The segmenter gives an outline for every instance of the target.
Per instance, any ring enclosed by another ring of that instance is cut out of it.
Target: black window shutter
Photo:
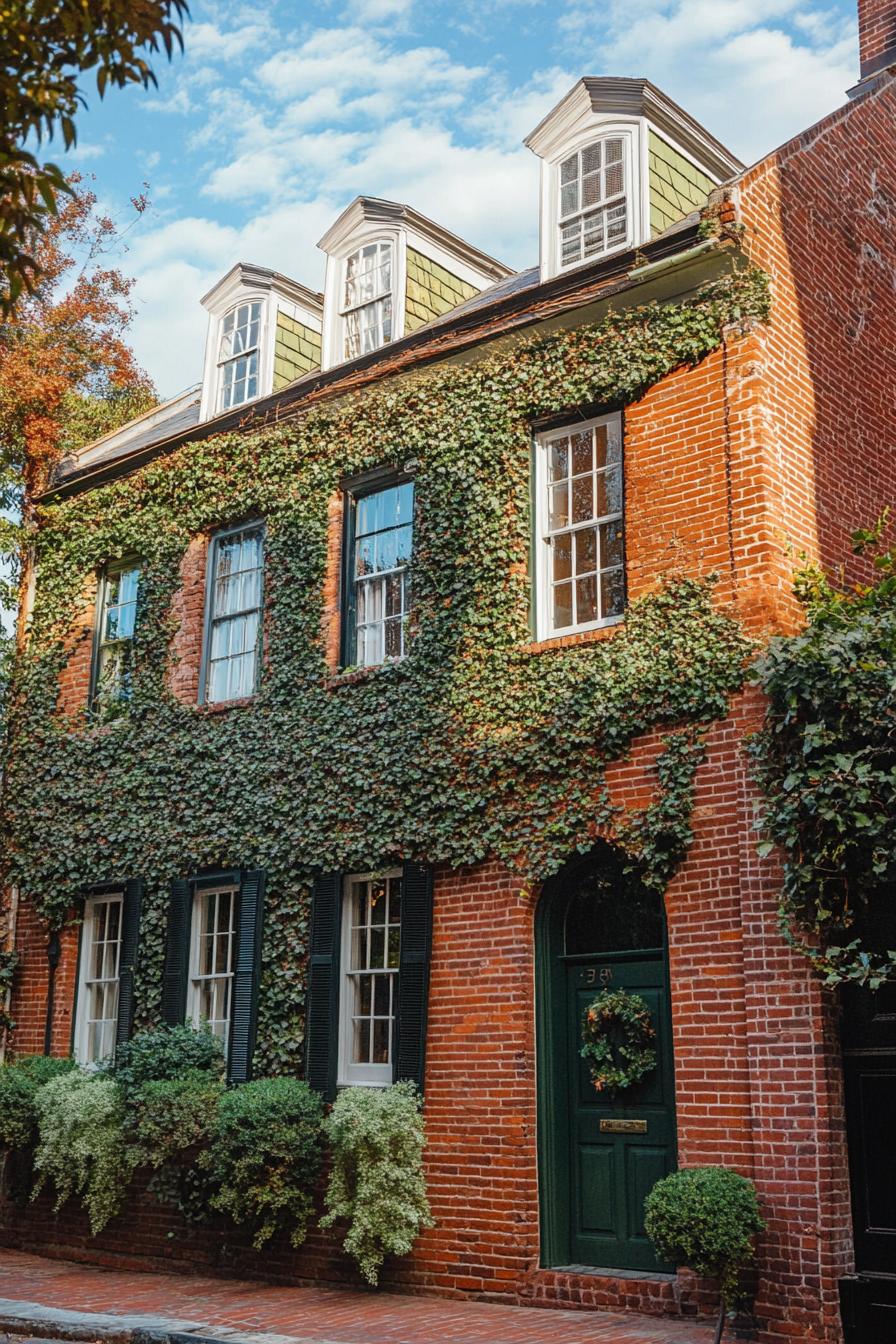
[[[256,1033],[258,991],[261,961],[265,873],[260,870],[244,871],[241,876],[238,915],[236,957],[233,973],[230,1034],[228,1061],[228,1080],[237,1084],[250,1080]]]
[[[397,1042],[395,1054],[395,1079],[414,1081],[422,1091],[424,1079],[432,921],[432,870],[428,866],[407,862],[403,867],[399,976]]]
[[[341,874],[331,873],[320,876],[314,883],[312,893],[311,935],[306,1012],[306,1081],[329,1101],[336,1096],[338,1056],[339,974],[342,892],[343,886]]]
[[[119,984],[116,1035],[116,1047],[130,1040],[133,1028],[134,1002],[134,974],[139,944],[139,930],[144,888],[143,879],[130,879],[125,884],[122,903],[121,944],[119,966]]]
[[[162,995],[162,1014],[165,1024],[173,1026],[183,1025],[186,1013],[188,959],[192,908],[192,887],[188,881],[179,879],[172,882],[169,906]]]

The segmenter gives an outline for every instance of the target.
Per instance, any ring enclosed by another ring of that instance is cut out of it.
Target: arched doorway
[[[674,1086],[664,909],[661,895],[624,871],[622,858],[605,844],[572,861],[544,886],[536,918],[539,1159],[542,1265],[551,1266],[586,1265],[598,1268],[657,1271],[672,1268],[658,1263],[643,1227],[643,1200],[656,1181],[675,1168]],[[582,1017],[596,995],[608,987],[638,994],[647,1003],[657,1035],[657,1068],[638,1084],[612,1097],[596,1092],[587,1065],[580,1055]]]

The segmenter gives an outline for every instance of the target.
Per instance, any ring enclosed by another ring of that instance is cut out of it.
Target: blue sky
[[[314,287],[322,281],[323,259],[315,243],[343,207],[359,192],[406,201],[512,266],[530,265],[537,257],[537,161],[519,142],[582,74],[648,76],[745,160],[751,162],[843,102],[858,66],[854,0],[821,5],[797,0],[552,0],[334,0],[300,5],[283,0],[252,8],[232,0],[193,0],[184,56],[158,68],[158,90],[111,91],[102,104],[89,87],[78,148],[61,161],[96,175],[99,197],[121,224],[130,223],[128,199],[149,182],[152,207],[129,232],[118,264],[137,278],[133,347],[164,395],[171,395],[199,379],[205,327],[199,296],[238,259],[275,267]]]

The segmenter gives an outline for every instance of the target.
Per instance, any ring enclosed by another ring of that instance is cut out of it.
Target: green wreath
[[[592,1083],[598,1092],[613,1095],[637,1084],[657,1067],[657,1056],[654,1044],[656,1033],[647,1004],[640,996],[620,990],[603,990],[588,1006],[583,1014],[581,1056],[589,1062]]]

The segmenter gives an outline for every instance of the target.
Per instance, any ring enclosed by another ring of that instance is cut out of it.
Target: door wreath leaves
[[[603,991],[588,1005],[583,1015],[581,1056],[588,1061],[592,1081],[596,1090],[612,1096],[637,1084],[657,1067],[656,1032],[647,1003],[638,995],[617,989]]]

